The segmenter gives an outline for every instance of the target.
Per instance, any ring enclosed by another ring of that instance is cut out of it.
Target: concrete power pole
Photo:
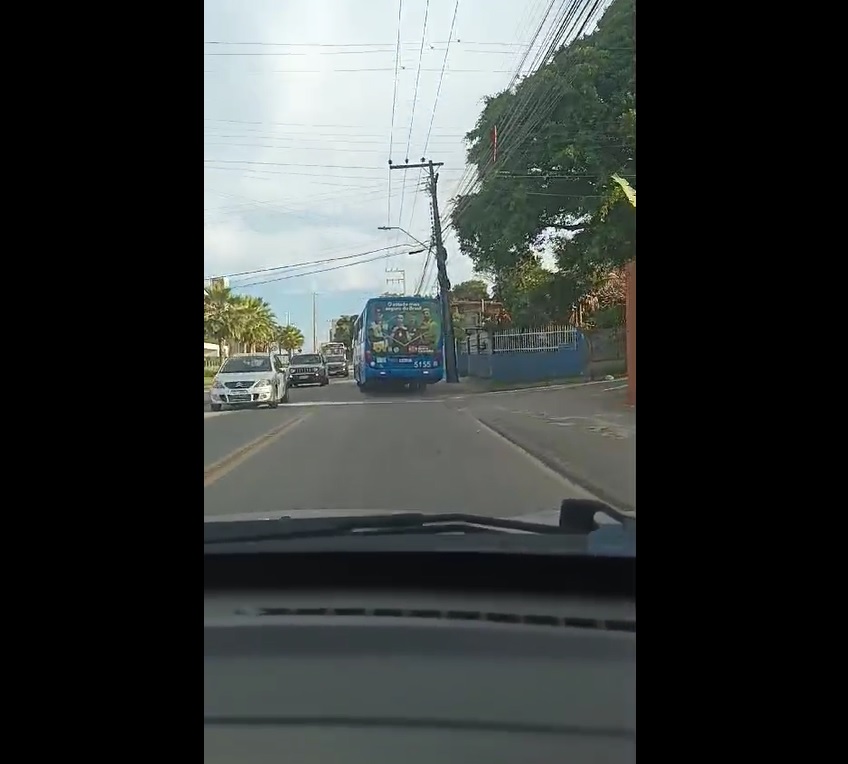
[[[313,349],[313,353],[318,353],[317,327],[317,316],[316,303],[317,293],[313,292],[312,297],[312,319]]]
[[[422,162],[418,164],[389,165],[391,170],[402,169],[429,169],[429,185],[433,214],[433,237],[435,246],[443,330],[444,336],[446,382],[451,383],[459,382],[457,369],[456,348],[449,300],[450,284],[446,268],[447,253],[444,247],[439,212],[437,194],[437,187],[438,175],[435,171],[435,167],[440,167],[445,163],[429,161],[425,162],[422,157]]]

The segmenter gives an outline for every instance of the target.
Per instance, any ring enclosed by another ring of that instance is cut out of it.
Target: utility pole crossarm
[[[425,162],[427,163],[413,164],[408,164],[396,165],[390,163],[389,168],[390,170],[403,169],[428,169],[434,167],[440,167],[445,164],[442,162]]]

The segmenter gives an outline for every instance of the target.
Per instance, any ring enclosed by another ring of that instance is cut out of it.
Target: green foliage
[[[472,279],[461,283],[452,287],[450,294],[452,300],[473,300],[477,301],[490,299],[489,294],[489,288],[485,281],[477,279]]]
[[[552,62],[518,84],[516,88],[488,99],[474,129],[468,133],[468,163],[477,167],[479,186],[476,192],[457,199],[451,218],[460,244],[480,272],[495,274],[498,298],[504,301],[517,323],[563,315],[603,273],[635,257],[635,211],[615,173],[635,188],[636,146],[634,0],[615,0],[593,34],[560,50]],[[559,273],[546,272],[532,253],[551,243]],[[496,125],[499,133],[498,160],[493,166],[491,136]]]
[[[302,331],[298,328],[291,325],[278,327],[276,340],[281,350],[285,350],[290,357],[294,351],[298,351],[303,347],[305,340]]]
[[[262,298],[234,293],[220,281],[215,281],[204,289],[204,336],[213,338],[219,347],[219,357],[224,358],[223,345],[230,344],[230,352],[234,352],[237,346],[246,351],[271,351],[275,346],[287,349],[283,341],[291,344],[299,336],[299,344],[294,344],[291,349],[302,347],[304,335],[295,327],[280,327],[269,305]]]
[[[357,317],[356,315],[344,315],[336,320],[333,329],[333,341],[344,343],[347,348],[352,348],[353,330],[353,325]]]

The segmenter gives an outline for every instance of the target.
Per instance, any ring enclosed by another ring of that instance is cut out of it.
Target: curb
[[[627,381],[627,377],[620,377],[613,380],[595,380],[583,382],[563,383],[557,383],[549,385],[534,385],[525,387],[503,388],[495,390],[469,390],[459,393],[461,395],[476,394],[474,395],[492,395],[524,391],[539,391],[563,389],[578,388],[602,384],[607,384],[622,383]]]

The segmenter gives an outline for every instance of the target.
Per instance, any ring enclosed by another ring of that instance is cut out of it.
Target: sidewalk
[[[618,381],[563,387],[547,390],[528,390],[469,397],[464,402],[469,412],[497,432],[602,499],[621,509],[636,510],[635,486],[636,436],[635,409],[626,405],[626,383]]]

